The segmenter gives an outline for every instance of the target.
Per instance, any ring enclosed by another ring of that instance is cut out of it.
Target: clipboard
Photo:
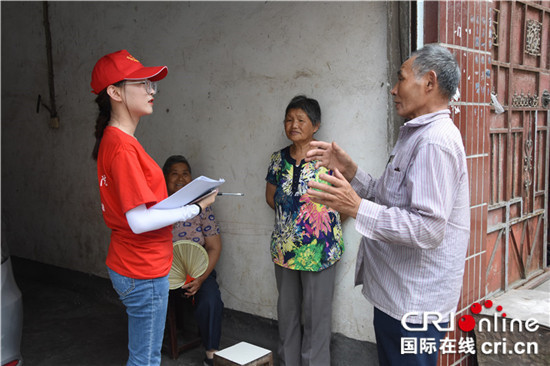
[[[198,201],[210,194],[217,188],[222,185],[225,181],[224,179],[215,180],[204,176],[199,176],[182,188],[170,196],[154,205],[151,207],[157,209],[171,209],[181,207]]]
[[[202,195],[196,198],[187,204],[194,204],[198,202],[212,194],[216,189],[217,188],[212,188],[212,189],[208,191]]]

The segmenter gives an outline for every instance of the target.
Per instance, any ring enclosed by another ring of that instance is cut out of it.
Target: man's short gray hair
[[[436,73],[439,87],[442,94],[450,100],[455,94],[459,84],[461,75],[458,63],[449,50],[437,44],[427,44],[422,48],[412,53],[411,57],[416,57],[413,62],[412,67],[416,77],[419,78],[423,76],[428,72],[432,70]]]

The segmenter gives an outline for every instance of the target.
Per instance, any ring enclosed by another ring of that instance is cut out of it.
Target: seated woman
[[[215,220],[214,212],[211,207],[207,207],[200,214],[189,220],[175,223],[173,227],[173,241],[184,240],[190,240],[200,244],[206,249],[209,259],[209,263],[205,273],[182,287],[187,296],[195,296],[195,314],[206,355],[204,362],[205,366],[213,365],[213,353],[219,349],[221,334],[221,324],[224,305],[221,299],[221,295],[216,278],[215,266],[219,259],[222,248],[219,227]],[[180,155],[169,156],[164,165],[163,170],[169,195],[171,195],[192,181],[191,168],[186,158]]]

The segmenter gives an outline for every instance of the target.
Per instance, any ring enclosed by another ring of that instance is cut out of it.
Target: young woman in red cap
[[[171,225],[176,222],[190,219],[214,202],[216,195],[211,195],[196,204],[168,210],[160,210],[150,207],[168,196],[162,169],[146,152],[134,136],[140,117],[153,113],[153,103],[157,88],[156,83],[167,75],[167,66],[145,67],[124,49],[102,57],[93,68],[91,85],[99,108],[99,115],[96,122],[96,143],[92,154],[97,163],[98,180],[104,221],[112,231],[106,263],[113,286],[125,306],[128,315],[129,349],[128,366],[160,365],[169,287],[168,276],[171,267],[173,251]]]

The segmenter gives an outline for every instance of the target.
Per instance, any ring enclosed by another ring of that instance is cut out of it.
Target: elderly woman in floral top
[[[318,177],[321,173],[332,173],[324,168],[315,169],[315,162],[305,162],[305,157],[315,132],[319,129],[321,121],[321,110],[317,101],[302,95],[292,99],[285,111],[284,129],[287,137],[292,144],[272,154],[266,180],[266,201],[275,211],[275,225],[271,241],[271,254],[275,267],[275,273],[279,295],[277,307],[279,330],[279,355],[281,364],[290,366],[305,365],[315,366],[330,365],[330,349],[332,304],[335,275],[335,265],[342,255],[344,248],[340,214],[329,207],[312,202],[306,193],[309,180],[320,181]],[[301,328],[302,310],[304,317],[303,335]]]

